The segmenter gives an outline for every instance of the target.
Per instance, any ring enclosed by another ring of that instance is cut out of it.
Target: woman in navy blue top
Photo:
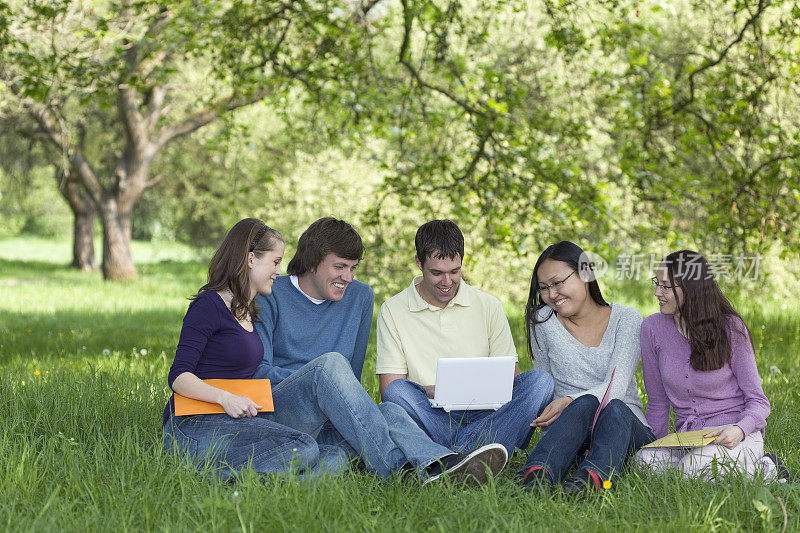
[[[240,221],[231,228],[211,260],[208,282],[193,297],[185,316],[175,357],[168,376],[168,382],[173,391],[191,398],[219,404],[226,414],[175,416],[173,398],[166,405],[164,415],[164,443],[167,450],[186,453],[202,469],[209,466],[213,475],[228,478],[239,473],[247,466],[260,473],[293,471],[303,476],[329,471],[336,472],[347,466],[347,457],[340,448],[319,446],[311,436],[274,422],[271,413],[258,413],[260,407],[248,398],[232,394],[201,381],[208,378],[249,379],[263,358],[263,346],[253,326],[253,319],[259,314],[254,302],[257,294],[270,295],[274,280],[279,274],[284,248],[283,237],[260,220],[249,218]]]

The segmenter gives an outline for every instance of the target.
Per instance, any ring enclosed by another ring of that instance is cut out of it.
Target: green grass
[[[345,530],[464,531],[479,530],[618,531],[648,530],[685,531],[782,531],[785,507],[789,531],[800,530],[800,490],[797,485],[767,486],[739,479],[711,485],[669,477],[649,479],[632,470],[623,476],[615,490],[583,503],[557,497],[524,494],[512,480],[517,462],[486,487],[462,490],[443,484],[423,488],[415,481],[395,479],[383,481],[358,471],[308,482],[292,478],[274,478],[265,484],[249,474],[234,486],[208,481],[162,451],[161,413],[169,392],[165,383],[189,295],[204,282],[205,263],[179,261],[182,250],[138,244],[140,281],[123,284],[104,283],[97,274],[86,275],[66,268],[69,245],[41,240],[17,239],[0,243],[0,506],[0,529],[17,531],[138,531]],[[800,392],[800,307],[797,302],[765,302],[760,294],[740,296],[736,301],[753,333],[764,389],[774,408],[768,420],[767,448],[783,456],[794,470],[800,471],[796,440],[800,430],[797,408]],[[656,310],[646,283],[608,281],[604,288],[609,299],[637,307],[645,315]],[[362,382],[374,397],[378,392],[374,374],[375,342],[373,333]],[[507,305],[521,357],[525,354],[520,305]]]

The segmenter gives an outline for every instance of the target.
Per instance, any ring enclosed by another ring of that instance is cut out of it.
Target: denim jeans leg
[[[315,439],[320,446],[337,447],[347,456],[350,461],[360,459],[359,454],[354,448],[352,448],[344,437],[333,425],[329,420],[323,426],[320,432],[315,437]]]
[[[450,449],[455,449],[456,443],[455,437],[460,427],[460,420],[451,418],[450,414],[439,408],[431,407],[427,394],[421,385],[406,379],[396,379],[390,383],[384,392],[383,397],[384,403],[391,403],[400,406],[416,424],[420,428],[435,442]]]
[[[211,476],[223,479],[236,475],[249,466],[258,473],[282,473],[295,472],[301,475],[318,469],[319,449],[316,442],[308,435],[277,423],[261,415],[255,417],[235,419],[225,414],[213,414],[178,417],[173,415],[164,426],[164,446],[171,453],[185,453],[201,472],[207,467],[211,467]]]
[[[535,430],[529,425],[553,399],[553,380],[550,374],[539,370],[530,370],[515,377],[512,399],[497,410],[480,411],[483,415],[467,424],[460,433],[457,439],[455,449],[460,450],[470,450],[480,445],[494,442],[502,444],[506,449],[510,458],[516,448],[524,449],[528,444]]]
[[[541,466],[547,471],[553,482],[557,483],[561,481],[575,462],[588,448],[591,429],[594,416],[600,402],[592,395],[588,394],[579,397],[570,403],[542,436],[524,466],[518,473],[523,473],[533,466]]]
[[[324,424],[329,420],[333,426],[360,455],[368,469],[381,477],[388,477],[394,471],[398,470],[408,462],[404,453],[392,439],[387,422],[380,410],[355,377],[349,364],[340,354],[331,352],[321,356],[303,366],[273,389],[273,400],[275,407],[275,420],[290,427],[315,435],[319,433]],[[430,462],[450,453],[441,453],[441,447],[435,446],[428,437],[423,435],[432,455]]]
[[[420,475],[424,477],[423,470],[436,460],[452,454],[452,450],[433,441],[411,418],[406,411],[396,404],[386,402],[377,406],[384,417],[392,440],[402,452],[408,463],[415,467]]]
[[[628,456],[636,452],[642,446],[655,440],[652,431],[639,420],[625,403],[617,399],[610,401],[599,414],[595,428],[592,453],[582,461],[578,468],[585,468],[594,471],[604,480],[616,480]]]
[[[322,444],[318,443],[319,453],[319,459],[316,464],[306,470],[302,477],[307,478],[311,478],[326,474],[336,475],[349,469],[351,464],[351,458],[346,448],[337,446]]]

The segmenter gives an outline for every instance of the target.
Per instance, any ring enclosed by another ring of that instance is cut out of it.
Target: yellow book
[[[205,383],[240,396],[246,396],[262,407],[258,412],[274,412],[270,383],[269,379],[204,379]],[[175,392],[174,396],[175,416],[202,414],[213,414],[225,412],[221,405],[189,398]]]
[[[705,437],[704,435],[712,431],[708,429],[676,433],[672,433],[645,446],[643,448],[651,447],[684,448],[702,447],[707,445],[714,441],[716,437]]]

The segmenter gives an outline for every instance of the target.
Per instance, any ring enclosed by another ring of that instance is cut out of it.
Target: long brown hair
[[[731,360],[731,342],[727,329],[735,328],[752,342],[747,326],[720,289],[709,264],[703,256],[696,252],[688,250],[681,250],[665,256],[664,263],[675,300],[679,302],[676,285],[683,290],[683,302],[678,304],[679,319],[687,332],[691,348],[690,363],[693,369],[700,371],[710,371],[719,369]]]
[[[221,291],[230,290],[232,294],[231,312],[239,320],[243,320],[249,315],[252,319],[256,318],[259,311],[253,300],[249,299],[250,290],[247,264],[250,251],[259,257],[268,251],[274,250],[278,242],[283,242],[283,238],[279,232],[267,226],[263,221],[253,218],[246,218],[236,223],[228,232],[213,256],[209,265],[208,282],[190,299],[194,299],[205,291]]]

